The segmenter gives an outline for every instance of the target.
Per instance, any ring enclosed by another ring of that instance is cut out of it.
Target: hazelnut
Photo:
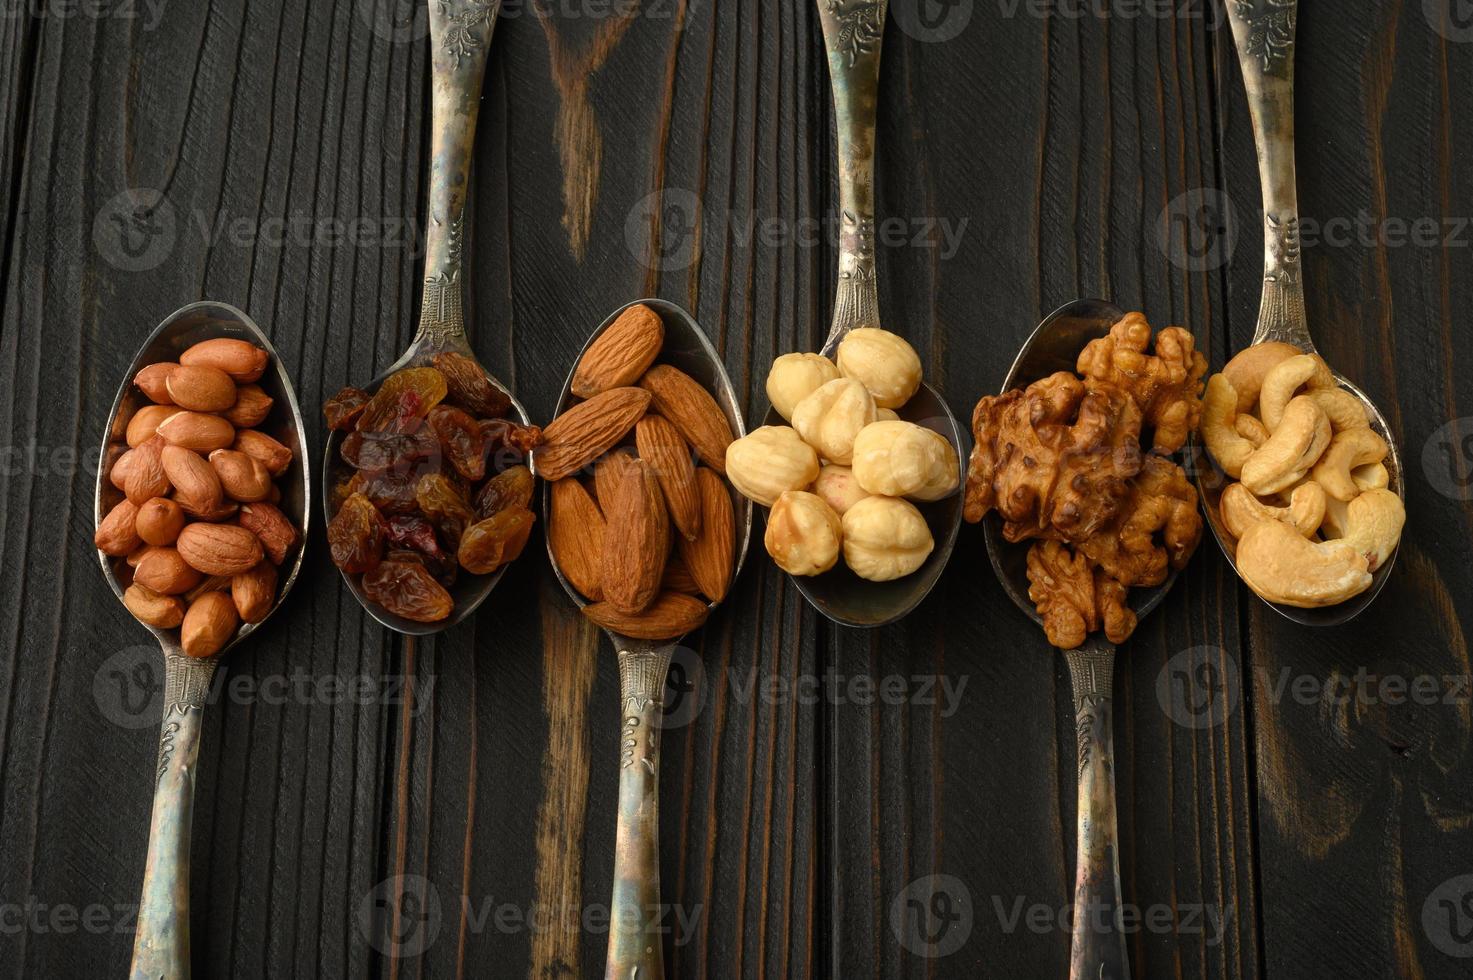
[[[954,491],[960,482],[959,460],[955,449],[946,438],[934,431],[906,421],[884,421],[867,426],[855,440],[852,466],[854,474],[862,488],[870,493],[928,501],[938,500]]]
[[[799,402],[823,385],[840,377],[839,369],[827,358],[817,354],[799,353],[790,353],[777,358],[771,366],[766,384],[766,392],[773,406],[785,420],[791,420],[795,409]]]
[[[895,409],[904,405],[919,387],[922,375],[921,362],[915,350],[900,336],[880,328],[860,328],[850,332],[839,345],[836,358],[839,371],[843,376],[859,380],[871,393],[878,407]]]
[[[819,476],[813,484],[812,492],[820,497],[840,516],[847,512],[852,506],[870,495],[859,484],[850,467],[832,464],[822,466]]]
[[[802,491],[786,491],[779,498],[770,513],[764,541],[768,552],[778,566],[790,574],[804,576],[819,575],[833,568],[838,559],[842,538],[842,527],[839,515],[815,494]]]
[[[854,440],[861,430],[876,420],[874,401],[865,386],[854,379],[840,378],[826,383],[801,401],[793,411],[792,422],[797,433],[827,461],[848,465],[852,459]]]
[[[728,479],[743,495],[764,506],[772,506],[784,491],[803,489],[809,486],[819,474],[818,454],[789,426],[763,426],[729,445],[725,458]]]
[[[853,505],[842,518],[843,548],[846,565],[860,577],[872,581],[888,581],[906,576],[917,570],[933,550],[934,542],[931,532],[920,512],[907,501],[893,497],[871,496]]]

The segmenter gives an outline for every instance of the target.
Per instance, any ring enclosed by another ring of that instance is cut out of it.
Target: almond
[[[550,490],[547,536],[554,562],[567,580],[586,598],[596,602],[604,597],[601,580],[605,527],[604,518],[597,505],[582,484],[570,476],[552,484]]]
[[[174,543],[186,522],[185,514],[179,504],[170,498],[156,497],[141,504],[135,522],[138,535],[146,544],[156,546],[166,546]]]
[[[279,477],[288,469],[293,459],[293,453],[289,448],[270,436],[255,430],[246,429],[237,433],[234,443],[229,448],[246,453],[261,462],[273,477]]]
[[[679,540],[678,548],[702,594],[714,602],[724,599],[731,583],[735,553],[735,521],[733,505],[726,483],[713,471],[703,467],[696,470],[696,479],[700,492],[702,515],[701,534],[693,541]]]
[[[611,451],[598,460],[594,468],[594,499],[602,507],[614,499],[618,484],[626,474],[635,457],[628,449],[619,448]]]
[[[230,586],[232,599],[241,620],[246,623],[259,623],[265,619],[274,604],[277,581],[276,567],[269,562],[261,562],[249,571],[233,577]]]
[[[234,603],[231,597],[222,592],[210,592],[201,596],[192,603],[185,614],[181,626],[181,645],[185,654],[192,657],[207,657],[215,655],[226,646],[235,633],[239,623],[239,617]]]
[[[162,456],[164,470],[175,490],[174,499],[185,512],[197,518],[218,513],[224,504],[224,492],[216,471],[202,456],[190,450],[171,445],[163,447]]]
[[[606,526],[601,575],[604,599],[620,613],[633,616],[647,608],[657,595],[669,549],[669,520],[657,481],[646,460],[633,460],[604,508]]]
[[[682,555],[678,550],[672,554],[667,562],[661,586],[661,592],[675,592],[693,595],[699,593],[700,589]]]
[[[571,383],[571,392],[582,398],[590,398],[610,389],[633,385],[653,363],[664,343],[664,327],[657,313],[643,304],[635,304],[624,311],[587,349],[580,360]]]
[[[176,407],[159,405],[148,405],[137,410],[128,422],[125,437],[128,445],[133,448],[143,445],[155,436],[160,425],[179,411]]]
[[[175,410],[173,414],[157,426],[157,433],[172,445],[200,452],[207,452],[230,446],[236,437],[235,428],[221,416],[196,412]]]
[[[150,400],[159,405],[166,406],[173,404],[167,389],[167,380],[171,372],[180,365],[175,362],[158,362],[142,368],[135,377],[134,383]]]
[[[272,485],[271,475],[260,461],[240,451],[220,449],[209,454],[209,465],[213,468],[226,495],[234,500],[246,503],[264,500],[269,496]]]
[[[263,559],[264,555],[261,542],[254,533],[244,527],[224,524],[195,523],[185,526],[175,544],[179,553],[191,567],[208,575],[235,575],[248,571]]]
[[[294,523],[277,507],[269,503],[260,502],[247,504],[242,507],[238,518],[240,526],[252,532],[260,541],[268,558],[276,565],[281,565],[298,540],[299,535]]]
[[[185,605],[179,598],[161,594],[135,582],[123,593],[123,603],[132,615],[141,622],[148,626],[159,629],[172,629],[181,626],[185,612]]]
[[[543,445],[533,451],[538,473],[546,480],[555,481],[573,474],[589,464],[620,441],[644,414],[650,402],[650,393],[640,388],[622,387],[606,391],[566,411],[545,429]]]
[[[693,540],[699,532],[701,521],[700,497],[695,480],[695,468],[688,445],[673,424],[661,416],[647,415],[636,425],[636,441],[640,457],[649,462],[659,482],[669,514],[676,527],[686,539]]]
[[[690,376],[671,366],[662,364],[652,367],[640,381],[640,386],[651,393],[653,409],[669,420],[698,454],[701,462],[724,475],[726,447],[733,441],[730,424],[711,394]]]
[[[223,413],[225,418],[238,429],[248,429],[257,427],[266,420],[274,403],[273,399],[257,384],[248,384],[239,388],[233,405]]]
[[[150,499],[167,495],[171,486],[162,465],[162,452],[166,443],[157,436],[130,452],[131,459],[125,475],[124,490],[129,500],[140,506]]]
[[[134,581],[156,592],[167,595],[176,595],[187,592],[199,584],[203,576],[183,560],[175,547],[153,547],[138,563],[134,571]]]
[[[264,374],[268,361],[268,355],[265,351],[246,341],[228,338],[218,338],[196,344],[184,351],[179,360],[181,365],[213,367],[227,374],[236,382],[244,384],[257,381]]]
[[[136,526],[137,506],[125,499],[112,508],[99,524],[94,535],[95,546],[109,556],[118,557],[127,556],[142,544],[142,539],[138,536]]]
[[[199,412],[224,412],[235,404],[237,394],[235,384],[229,375],[217,368],[199,365],[175,367],[166,377],[166,389],[174,404],[183,409]]]
[[[617,634],[634,639],[659,640],[674,640],[699,627],[705,620],[709,611],[708,605],[698,598],[675,592],[666,592],[659,595],[649,607],[640,614],[631,615],[618,611],[610,602],[600,602],[584,607],[583,612],[594,623]]]

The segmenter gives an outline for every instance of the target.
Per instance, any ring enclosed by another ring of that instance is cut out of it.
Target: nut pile
[[[332,561],[345,573],[359,574],[364,595],[392,614],[416,622],[435,623],[451,616],[455,603],[449,591],[461,569],[476,575],[491,574],[520,555],[536,521],[530,506],[534,480],[524,457],[541,440],[541,430],[505,419],[512,402],[473,359],[453,351],[435,354],[430,365],[406,368],[389,376],[374,395],[352,387],[341,390],[323,408],[329,429],[346,431],[339,453],[354,473],[333,489],[333,516],[327,531]]]
[[[1390,448],[1372,428],[1361,400],[1338,386],[1325,361],[1285,343],[1267,342],[1242,351],[1208,382],[1202,424],[1204,442],[1222,470],[1239,481],[1226,487],[1219,502],[1222,521],[1237,541],[1236,565],[1245,582],[1265,600],[1301,607],[1318,607],[1338,604],[1370,588],[1373,573],[1397,548],[1405,521],[1404,504],[1389,487],[1390,476],[1383,462]]]
[[[796,576],[816,576],[835,568],[840,557],[857,576],[872,581],[890,581],[916,572],[935,546],[925,519],[912,501],[931,502],[952,494],[960,483],[957,451],[942,434],[899,418],[896,413],[919,388],[923,373],[918,355],[902,337],[879,328],[860,328],[843,337],[833,361],[818,354],[792,353],[775,359],[765,384],[769,400],[791,426],[764,426],[732,444],[726,454],[727,473],[734,486],[752,501],[771,508],[764,541],[768,552],[779,567]]]
[[[547,427],[543,444],[532,453],[540,474],[551,484],[547,535],[552,556],[565,578],[590,602],[582,610],[593,623],[622,635],[647,640],[673,640],[703,624],[710,605],[723,599],[731,585],[735,558],[735,511],[724,473],[733,431],[713,396],[693,378],[669,364],[656,363],[664,344],[664,327],[657,312],[638,303],[626,309],[588,349],[575,370],[571,390],[578,400]]]
[[[118,560],[114,568],[127,585],[122,599],[131,613],[144,624],[159,629],[179,629],[183,653],[196,657],[214,656],[234,637],[241,623],[260,623],[277,599],[278,569],[291,556],[300,539],[299,530],[278,506],[282,496],[276,483],[294,459],[291,449],[256,428],[266,421],[274,401],[257,383],[269,365],[267,352],[244,340],[221,338],[200,342],[183,351],[178,362],[159,362],[143,368],[133,382],[150,403],[137,409],[126,424],[126,450],[113,463],[107,478],[124,496],[97,525],[95,547]]]
[[[1073,372],[1059,372],[1020,389],[980,399],[972,419],[975,444],[969,466],[964,517],[974,523],[995,510],[1003,520],[1003,537],[1010,542],[1033,541],[1026,560],[1031,595],[1052,645],[1067,650],[1081,645],[1089,633],[1102,629],[1113,643],[1123,642],[1135,629],[1136,617],[1126,602],[1129,587],[1160,585],[1172,569],[1182,569],[1199,543],[1203,528],[1195,491],[1182,469],[1165,455],[1180,449],[1202,419],[1201,382],[1207,367],[1189,332],[1173,326],[1160,331],[1150,352],[1152,330],[1142,314],[1132,312],[1113,325],[1108,335],[1086,344]],[[1151,430],[1151,452],[1142,452],[1143,431]]]

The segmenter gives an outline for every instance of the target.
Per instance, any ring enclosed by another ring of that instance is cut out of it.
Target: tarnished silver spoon
[[[843,4],[830,0],[817,0],[830,70],[836,114],[838,173],[841,218],[836,298],[831,330],[820,353],[831,358],[848,332],[861,327],[880,327],[875,258],[875,215],[873,183],[880,52],[888,1]],[[962,519],[963,502],[960,490],[951,496],[918,506],[931,531],[936,546],[920,568],[908,576],[888,582],[871,582],[859,577],[841,563],[819,577],[792,576],[795,585],[813,607],[834,622],[853,627],[879,627],[903,618],[930,594],[951,556]],[[924,383],[899,413],[901,418],[936,431],[951,442],[958,454],[958,487],[964,481],[969,445],[949,406],[934,388]],[[776,409],[769,411],[764,425],[786,425]]]
[[[620,773],[613,891],[606,971],[607,980],[660,980],[663,974],[658,828],[659,719],[671,657],[681,638],[658,642],[631,638],[606,630],[617,652],[621,685]],[[694,318],[677,304],[651,298],[633,302],[613,312],[590,336],[584,352],[630,307],[640,303],[656,311],[664,326],[664,346],[658,361],[677,367],[713,394],[737,439],[746,432],[735,390],[717,353]],[[752,525],[752,503],[739,494],[732,493],[736,513],[733,582],[744,564]],[[568,595],[581,609],[588,603],[561,570],[548,534],[548,553],[554,570]],[[573,376],[571,372],[561,391],[554,418],[570,406]],[[543,514],[550,514],[550,485],[544,485]]]
[[[1076,877],[1070,975],[1073,980],[1127,980],[1129,972],[1122,915],[1114,780],[1112,687],[1115,646],[1098,634],[1090,636],[1081,647],[1064,652],[1071,673],[1075,726],[1079,741]],[[1124,316],[1124,311],[1104,301],[1085,299],[1066,304],[1043,320],[1024,344],[1000,391],[1017,389],[1059,371],[1074,372],[1080,352],[1091,340],[1107,335],[1112,325]],[[1008,543],[1002,535],[1002,521],[994,512],[984,522],[984,537],[992,565],[1007,594],[1027,615],[1041,625],[1043,621],[1030,598],[1026,562],[1029,545]],[[1131,607],[1139,618],[1145,618],[1161,601],[1178,578],[1174,569],[1162,584],[1150,589],[1133,589]]]
[[[151,629],[162,647],[165,667],[165,696],[149,841],[130,974],[135,980],[189,977],[189,859],[193,796],[204,705],[217,664],[265,623],[243,624],[232,641],[214,657],[196,658],[183,654],[178,629]],[[311,481],[302,419],[293,386],[274,348],[253,321],[239,309],[224,303],[197,301],[169,315],[141,346],[113,403],[106,430],[107,438],[95,491],[95,514],[98,522],[124,497],[108,479],[131,416],[150,401],[132,384],[139,371],[149,364],[177,361],[182,350],[206,340],[228,337],[247,341],[269,352],[271,364],[258,383],[274,401],[270,414],[259,429],[292,450],[293,462],[277,483],[282,492],[280,507],[302,531],[305,542],[309,526]],[[278,594],[267,619],[279,609],[298,577],[305,548],[300,546],[290,566],[280,569]],[[119,571],[124,561],[98,552],[104,576],[121,601],[125,588]]]
[[[432,97],[431,163],[426,236],[425,276],[418,332],[406,353],[364,388],[372,395],[390,375],[409,367],[429,365],[438,353],[455,352],[479,363],[467,339],[464,311],[465,279],[462,262],[462,234],[475,131],[487,55],[500,4],[461,0],[429,0]],[[359,575],[343,573],[343,579],[364,609],[383,625],[406,635],[429,635],[450,628],[471,615],[488,596],[505,571],[505,566],[489,575],[460,575],[449,591],[454,604],[450,617],[433,623],[417,622],[392,614],[366,596]],[[346,432],[330,431],[323,463],[322,504],[326,521],[333,517],[333,489],[352,474],[339,452]],[[508,395],[513,411],[523,425],[531,423],[526,411],[505,386],[486,372],[491,382]]]
[[[1306,353],[1317,353],[1306,319],[1297,204],[1293,102],[1297,0],[1240,0],[1228,6],[1253,125],[1263,196],[1265,254],[1263,291],[1257,327],[1252,344],[1274,341],[1288,343]],[[1368,607],[1388,581],[1399,547],[1375,569],[1369,589],[1337,605],[1309,609],[1268,602],[1275,611],[1296,622],[1312,626],[1335,626],[1351,620]],[[1236,571],[1236,541],[1220,517],[1220,495],[1230,481],[1205,451],[1201,465],[1193,467],[1209,524],[1222,551]],[[1365,407],[1373,430],[1385,440],[1390,454],[1382,461],[1390,476],[1388,489],[1405,499],[1404,478],[1398,445],[1386,417],[1361,389],[1337,372],[1337,385],[1354,395]]]

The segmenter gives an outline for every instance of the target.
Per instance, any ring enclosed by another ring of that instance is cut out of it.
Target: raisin
[[[361,473],[354,473],[351,477],[338,482],[333,489],[331,500],[331,512],[335,515],[341,508],[344,502],[354,493],[358,492],[361,488],[364,478]]]
[[[386,534],[389,543],[397,548],[405,549],[419,556],[422,562],[441,583],[448,586],[454,582],[458,565],[456,557],[443,548],[432,524],[421,516],[396,516],[388,520]]]
[[[529,507],[534,487],[533,477],[527,466],[516,466],[504,471],[484,484],[477,495],[475,516],[478,521],[486,520],[507,509]]]
[[[372,571],[364,575],[362,584],[365,595],[392,614],[418,622],[436,622],[448,618],[453,608],[453,601],[446,589],[437,582],[425,566],[416,562],[382,562]]]
[[[329,430],[345,430],[353,428],[370,399],[368,393],[358,388],[346,387],[326,402],[323,410]]]
[[[433,359],[434,366],[439,369],[446,379],[449,398],[470,413],[477,416],[498,418],[507,414],[511,407],[510,397],[494,384],[475,360],[462,354],[447,351],[436,355]]]
[[[458,559],[461,566],[473,574],[488,574],[518,557],[528,541],[536,515],[528,508],[506,509],[468,528],[463,535],[458,551]]]
[[[503,419],[482,419],[478,423],[485,438],[485,449],[487,456],[486,471],[498,473],[508,468],[523,463],[527,454],[543,442],[542,430],[536,426],[526,426]]]
[[[417,430],[430,410],[443,400],[447,392],[446,378],[435,368],[405,368],[386,379],[358,417],[356,427],[361,432],[408,434]]]
[[[416,498],[420,512],[437,526],[447,543],[453,548],[457,548],[465,527],[474,522],[475,516],[466,501],[464,492],[445,474],[429,474],[420,478],[416,488]]]
[[[352,432],[345,437],[340,448],[340,456],[354,468],[368,473],[393,472],[407,473],[423,469],[427,461],[437,461],[440,454],[440,445],[433,433],[422,429],[411,434],[392,434]],[[438,469],[437,463],[427,468]]]
[[[381,515],[369,498],[360,492],[349,496],[329,525],[327,533],[332,561],[343,571],[351,573],[367,572],[378,566],[383,546],[384,528]]]
[[[396,470],[368,475],[359,489],[381,512],[391,514],[411,514],[418,509],[414,491],[421,476],[417,473],[402,473]]]
[[[486,456],[485,447],[486,439],[475,419],[461,409],[441,404],[431,411],[428,418],[428,425],[438,440],[441,451],[460,475],[473,482],[481,480],[485,474]]]

